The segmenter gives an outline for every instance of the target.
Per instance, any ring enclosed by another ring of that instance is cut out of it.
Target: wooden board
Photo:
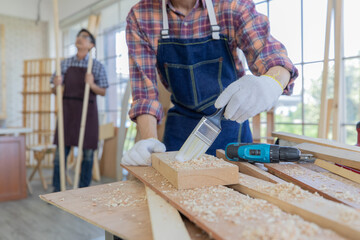
[[[325,146],[333,148],[347,150],[355,152],[360,152],[360,148],[355,146],[350,145],[338,142],[325,139],[315,138],[290,133],[282,132],[273,132],[272,135],[273,137],[277,137],[283,140],[296,143],[311,143],[323,146]]]
[[[327,147],[308,143],[303,143],[296,146],[298,148],[304,153],[309,153],[314,155],[315,157],[320,159],[329,161],[343,165],[357,169],[360,169],[360,152],[354,152],[346,150],[339,149],[335,149],[331,147]]]
[[[178,211],[157,194],[149,188],[145,186],[149,210],[150,214],[151,224],[153,239],[160,240],[166,240],[170,239],[177,240],[189,240],[191,239]]]
[[[274,184],[240,173],[239,184],[230,186],[234,189],[255,198],[260,198],[270,202],[276,205],[285,211],[292,214],[296,214],[311,222],[315,223],[322,227],[330,229],[347,238],[352,239],[357,239],[360,234],[360,212],[344,205],[327,200],[317,195],[307,192],[292,184]],[[344,217],[346,214],[348,218]]]
[[[164,153],[156,153],[152,154],[152,166],[178,189],[187,189],[206,186],[224,185],[235,184],[238,182],[238,166],[228,163],[221,159],[219,159],[209,155],[204,156],[199,159],[191,160],[184,162],[178,162],[174,159],[177,152],[166,152]]]
[[[360,189],[353,186],[348,185],[319,173],[313,171],[306,168],[302,167],[298,164],[265,164],[269,171],[281,178],[287,181],[292,182],[301,187],[312,192],[316,192],[320,195],[330,200],[342,203],[348,205],[357,209],[360,209]]]
[[[335,239],[339,237],[332,232],[321,230],[312,233],[316,235],[310,237],[303,235],[310,232],[304,229],[312,228],[311,226],[298,217],[283,212],[277,207],[262,200],[256,200],[223,186],[213,186],[194,189],[178,190],[152,167],[128,166],[122,166],[162,197],[198,226],[205,231],[215,239],[259,239],[263,238],[274,239],[279,239],[278,233],[282,232],[283,239],[297,238],[291,235],[295,232],[300,233],[298,239]],[[289,222],[295,223],[289,227]]]
[[[317,159],[315,162],[316,165],[325,169],[331,172],[343,177],[351,180],[355,182],[360,183],[360,174],[358,174],[344,168],[337,166],[336,165],[323,160]]]
[[[143,184],[138,181],[124,181],[73,190],[48,194],[44,195],[39,195],[41,199],[49,203],[58,207],[63,210],[107,231],[114,235],[118,236],[125,239],[140,239],[149,240],[153,239],[147,202],[145,196],[145,189]],[[209,237],[187,220],[185,220],[186,226],[190,234],[192,239],[209,239]],[[119,205],[115,206],[120,200],[124,201]],[[127,198],[127,204],[123,204]]]
[[[231,163],[237,165],[239,168],[239,172],[258,178],[267,181],[274,183],[284,183],[287,181],[282,180],[282,179],[275,176],[270,173],[263,170],[253,164],[245,162],[232,162],[231,160]],[[216,150],[216,156],[225,160],[226,161],[230,162],[230,161],[226,159],[225,152],[224,150],[220,149]]]

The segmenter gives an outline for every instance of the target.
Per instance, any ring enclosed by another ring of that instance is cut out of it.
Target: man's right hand
[[[148,139],[142,140],[138,142],[127,152],[125,154],[122,159],[122,164],[127,165],[134,165],[132,166],[141,165],[151,165],[151,153],[163,152],[167,151],[165,145],[158,140],[154,138],[150,138]]]
[[[62,78],[62,76],[55,76],[53,80],[53,82],[55,86],[59,86],[60,85],[61,86],[63,81]]]

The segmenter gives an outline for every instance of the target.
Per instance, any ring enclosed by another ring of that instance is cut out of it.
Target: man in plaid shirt
[[[96,99],[96,95],[105,95],[108,84],[106,73],[103,65],[94,58],[91,74],[87,74],[87,69],[89,56],[89,52],[95,45],[95,39],[91,33],[85,29],[81,29],[77,35],[75,44],[78,51],[76,55],[61,62],[61,76],[52,75],[51,82],[54,84],[53,93],[56,93],[55,88],[59,85],[64,85],[63,102],[64,124],[65,156],[66,160],[72,146],[77,146],[78,144],[81,120],[83,100],[85,87],[85,83],[89,83],[90,90],[83,148],[83,157],[79,187],[86,187],[90,185],[92,176],[93,158],[94,149],[97,149],[98,137],[98,113]],[[53,180],[54,192],[60,191],[59,162],[59,151],[57,147],[54,162],[54,167]],[[57,145],[57,128],[53,142]]]
[[[150,153],[155,152],[174,151],[179,150],[202,116],[214,113],[217,108],[226,107],[222,124],[222,131],[207,152],[214,155],[216,149],[224,149],[228,142],[252,142],[252,136],[247,119],[273,107],[281,94],[291,94],[298,72],[288,57],[285,47],[271,35],[267,17],[257,12],[254,3],[250,0],[142,0],[133,7],[127,16],[127,42],[129,50],[130,73],[133,101],[129,114],[131,119],[136,122],[142,139],[123,156],[123,163],[130,165],[143,165],[150,164]],[[158,98],[158,91],[155,72],[159,73],[161,81],[171,93],[171,101],[175,106],[169,110],[165,128],[163,143],[157,140],[156,125],[162,120],[163,110]],[[237,48],[241,49],[245,56],[249,67],[253,75],[246,75],[242,64],[237,55]]]

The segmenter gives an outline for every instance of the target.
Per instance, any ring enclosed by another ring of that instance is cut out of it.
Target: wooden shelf
[[[22,111],[23,114],[52,114],[52,113],[56,114],[56,111]]]
[[[39,92],[31,91],[27,91],[29,92],[21,92],[21,94],[26,95],[43,95],[41,94],[45,95],[52,94],[52,93],[51,91]]]
[[[43,76],[47,77],[51,77],[53,75],[49,73],[43,73],[41,74],[26,74],[22,75],[23,78],[32,77],[45,77]]]

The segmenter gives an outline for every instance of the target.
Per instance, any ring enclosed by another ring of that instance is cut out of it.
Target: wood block
[[[99,140],[105,140],[114,137],[115,133],[115,128],[113,123],[107,123],[109,124],[100,125],[99,130]]]
[[[192,189],[178,190],[168,181],[152,167],[130,166],[121,165],[137,178],[167,201],[190,220],[210,235],[214,239],[228,240],[245,239],[325,239],[341,239],[338,235],[332,231],[326,230],[315,225],[305,221],[297,216],[285,213],[276,206],[265,201],[251,198],[225,186],[215,186]],[[297,237],[293,237],[294,233],[297,233]],[[281,233],[281,238],[278,234]]]
[[[289,133],[283,132],[273,132],[272,135],[273,137],[277,137],[280,139],[300,144],[303,143],[310,143],[314,144],[333,148],[346,150],[356,152],[360,152],[360,148],[358,147],[342,143],[326,139],[308,137],[306,136]]]
[[[244,162],[235,162],[227,160],[225,155],[225,151],[220,149],[219,148],[216,152],[216,156],[225,160],[226,161],[236,165],[239,167],[239,172],[258,178],[267,181],[274,183],[286,183],[286,181],[282,180],[282,179],[275,176],[270,173],[265,171],[254,165],[250,163]]]
[[[346,184],[322,174],[300,166],[300,164],[265,164],[269,171],[281,178],[287,181],[292,182],[297,185],[304,189],[308,190],[312,192],[316,192],[320,195],[330,200],[342,203],[357,209],[360,209],[360,189],[351,185]]]
[[[360,174],[358,174],[344,168],[337,166],[334,164],[318,159],[315,162],[316,165],[325,169],[331,172],[343,177],[351,180],[355,182],[360,183]]]
[[[295,146],[300,149],[303,153],[309,153],[314,155],[315,157],[320,159],[329,161],[357,169],[360,169],[360,153],[347,150],[339,149],[335,149],[332,147],[328,147],[307,143],[303,143]]]
[[[228,163],[221,159],[209,155],[205,155],[201,158],[184,162],[179,162],[175,161],[175,156],[178,152],[166,152],[164,153],[156,153],[152,154],[152,166],[160,173],[171,183],[178,189],[187,189],[207,186],[224,185],[234,184],[238,183],[238,166]]]
[[[110,177],[108,178],[116,179],[116,160],[117,144],[118,140],[117,136],[118,132],[118,128],[115,128],[115,136],[109,139],[106,139],[104,142],[102,155],[100,163],[100,168],[101,176]]]
[[[234,189],[255,198],[260,198],[270,202],[276,205],[284,211],[292,214],[296,214],[308,221],[313,222],[322,227],[330,229],[347,238],[352,239],[357,239],[360,234],[360,212],[344,205],[325,199],[317,195],[308,192],[290,183],[284,184],[274,184],[240,173],[239,180],[239,184],[230,186]]]

